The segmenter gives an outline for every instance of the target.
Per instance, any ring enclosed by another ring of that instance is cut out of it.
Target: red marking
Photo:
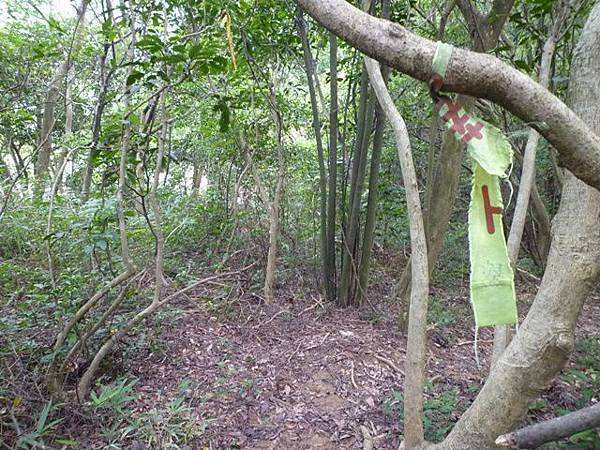
[[[461,108],[459,105],[448,98],[440,98],[440,104],[448,106],[448,111],[444,114],[443,119],[447,122],[451,121],[451,129],[460,135],[462,140],[466,145],[472,138],[480,139],[484,138],[481,132],[484,126],[480,121],[473,124],[466,123],[471,119],[469,115],[465,113],[464,115],[458,115]]]
[[[483,128],[483,124],[477,121],[474,125],[470,124],[466,124],[466,130],[467,130],[466,134],[462,136],[462,141],[466,144],[473,138],[482,139],[483,137],[481,131]]]
[[[489,234],[495,234],[495,227],[493,217],[494,214],[502,214],[503,210],[501,207],[495,207],[491,206],[488,188],[488,186],[483,184],[482,189],[482,194],[484,203],[484,207],[486,220],[487,230]]]
[[[469,115],[465,114],[461,117],[458,113],[460,109],[459,105],[449,100],[443,102],[448,106],[448,111],[443,117],[444,121],[448,121],[452,120],[452,130],[462,135],[465,133],[465,125],[469,119]]]

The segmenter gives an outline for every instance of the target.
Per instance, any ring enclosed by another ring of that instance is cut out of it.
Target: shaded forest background
[[[403,436],[403,385],[410,282],[410,235],[405,189],[393,134],[370,87],[361,54],[302,14],[295,2],[168,0],[84,0],[59,13],[48,3],[9,0],[1,6],[0,41],[0,445],[7,448],[367,448],[368,438],[379,448],[397,448]],[[470,163],[436,118],[427,85],[384,67],[382,74],[408,128],[424,212],[432,284],[430,288],[425,409],[426,439],[441,442],[478,392],[487,375],[492,357],[492,329],[480,333],[477,358],[468,290],[469,274],[467,227],[471,176]],[[370,14],[392,20],[425,37],[492,54],[540,82],[561,99],[566,98],[574,49],[594,2],[588,0],[420,1],[366,1]],[[512,247],[521,319],[525,316],[544,272],[551,241],[551,222],[558,209],[564,178],[555,150],[517,118],[490,101],[461,98],[471,111],[503,130],[513,148],[516,162],[502,188],[505,202],[505,235],[510,236],[526,146],[537,148],[529,208],[525,209],[523,234]],[[596,285],[579,324],[575,351],[559,378],[530,406],[525,424],[597,403],[600,388],[599,293]],[[597,430],[590,430],[548,448],[593,448],[600,445]]]

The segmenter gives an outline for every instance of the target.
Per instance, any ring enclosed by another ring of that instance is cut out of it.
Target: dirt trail
[[[365,435],[370,436],[378,449],[397,449],[402,437],[400,415],[405,339],[395,328],[393,321],[381,322],[369,321],[370,310],[328,308],[314,299],[305,301],[289,300],[270,307],[258,304],[255,299],[243,301],[236,320],[217,319],[202,307],[187,309],[174,328],[165,332],[163,338],[166,348],[159,354],[142,355],[130,368],[130,375],[139,378],[137,391],[140,395],[137,411],[168,404],[178,393],[178,387],[183,380],[191,381],[184,394],[208,426],[197,447],[272,449],[362,449]],[[444,300],[444,307],[458,311],[459,322],[445,326],[432,326],[429,331],[428,398],[437,406],[429,411],[431,419],[450,423],[458,417],[475,395],[484,378],[491,346],[491,331],[483,330],[479,343],[479,355],[482,368],[478,369],[472,344],[468,302],[463,296]],[[581,324],[581,333],[595,329],[600,312],[598,301],[587,305]],[[569,389],[563,383],[555,389]]]

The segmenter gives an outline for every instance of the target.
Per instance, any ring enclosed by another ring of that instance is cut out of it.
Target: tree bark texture
[[[316,76],[312,54],[309,43],[302,8],[298,5],[297,20],[297,25],[302,44],[305,68],[312,111],[312,122],[316,143],[319,172],[320,236],[320,253],[323,272],[323,279],[327,298],[331,300],[336,296],[332,282],[334,275],[334,267],[330,265],[331,259],[328,254],[327,235],[327,177],[325,165],[325,159],[321,131],[321,124],[314,81]]]
[[[347,306],[353,303],[354,288],[358,267],[356,253],[359,236],[360,201],[366,172],[367,155],[369,146],[375,107],[375,98],[370,89],[368,75],[364,66],[361,81],[359,112],[357,116],[357,131],[350,183],[350,194],[348,204],[348,218],[345,229],[345,233],[343,237],[342,260],[338,298],[338,302],[343,306]]]
[[[338,136],[338,101],[337,46],[337,37],[331,32],[329,36],[330,53],[329,57],[330,67],[330,99],[329,122],[329,148],[328,173],[329,177],[327,207],[327,244],[328,272],[325,276],[331,276],[325,282],[330,285],[333,291],[330,300],[332,301],[336,300],[337,296],[336,257],[336,225],[337,209],[336,205],[337,187],[337,158]]]
[[[367,208],[359,266],[358,280],[356,296],[359,304],[363,302],[363,296],[367,295],[371,256],[377,219],[377,213],[379,200],[378,195],[380,164],[383,145],[385,126],[385,113],[379,103],[375,111],[376,126],[373,141],[373,146],[369,178]],[[382,17],[387,20],[390,15],[390,0],[382,0]],[[390,69],[384,66],[381,70],[382,77],[386,86],[390,75]]]

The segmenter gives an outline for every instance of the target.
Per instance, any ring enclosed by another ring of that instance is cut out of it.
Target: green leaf
[[[126,83],[127,87],[132,85],[144,77],[144,74],[138,71],[133,71],[127,78]]]
[[[40,415],[37,422],[36,429],[37,434],[41,434],[44,430],[48,416],[52,407],[52,401],[49,401],[44,407],[40,414]]]
[[[57,439],[56,438],[55,443],[63,445],[72,446],[77,446],[79,445],[79,441],[71,439],[63,438],[59,439]]]
[[[525,61],[523,60],[516,60],[514,63],[515,67],[516,67],[521,70],[527,72],[529,72],[531,69],[530,65]]]
[[[185,62],[187,59],[185,55],[179,54],[170,54],[172,55],[162,56],[156,59],[163,61],[169,64],[176,64],[180,62]]]
[[[189,57],[193,60],[201,59],[206,57],[208,55],[207,54],[206,50],[202,44],[198,43],[191,46],[188,53]]]
[[[220,112],[219,125],[220,132],[227,132],[229,128],[230,118],[230,112],[229,108],[222,98],[213,108],[214,111]]]
[[[35,433],[30,433],[28,434],[23,436],[18,439],[17,444],[17,448],[36,448],[38,447],[43,448],[44,444],[36,440],[37,436]],[[23,444],[27,444],[27,446],[25,445]]]
[[[102,33],[106,40],[111,42],[116,38],[117,34],[117,33],[110,18],[102,23]]]
[[[51,16],[49,16],[48,19],[48,23],[50,27],[56,30],[60,33],[63,34],[67,31],[63,28],[58,20]]]
[[[147,34],[141,39],[137,42],[136,46],[141,49],[145,50],[151,53],[156,53],[163,49],[163,44],[159,36],[155,34]]]

